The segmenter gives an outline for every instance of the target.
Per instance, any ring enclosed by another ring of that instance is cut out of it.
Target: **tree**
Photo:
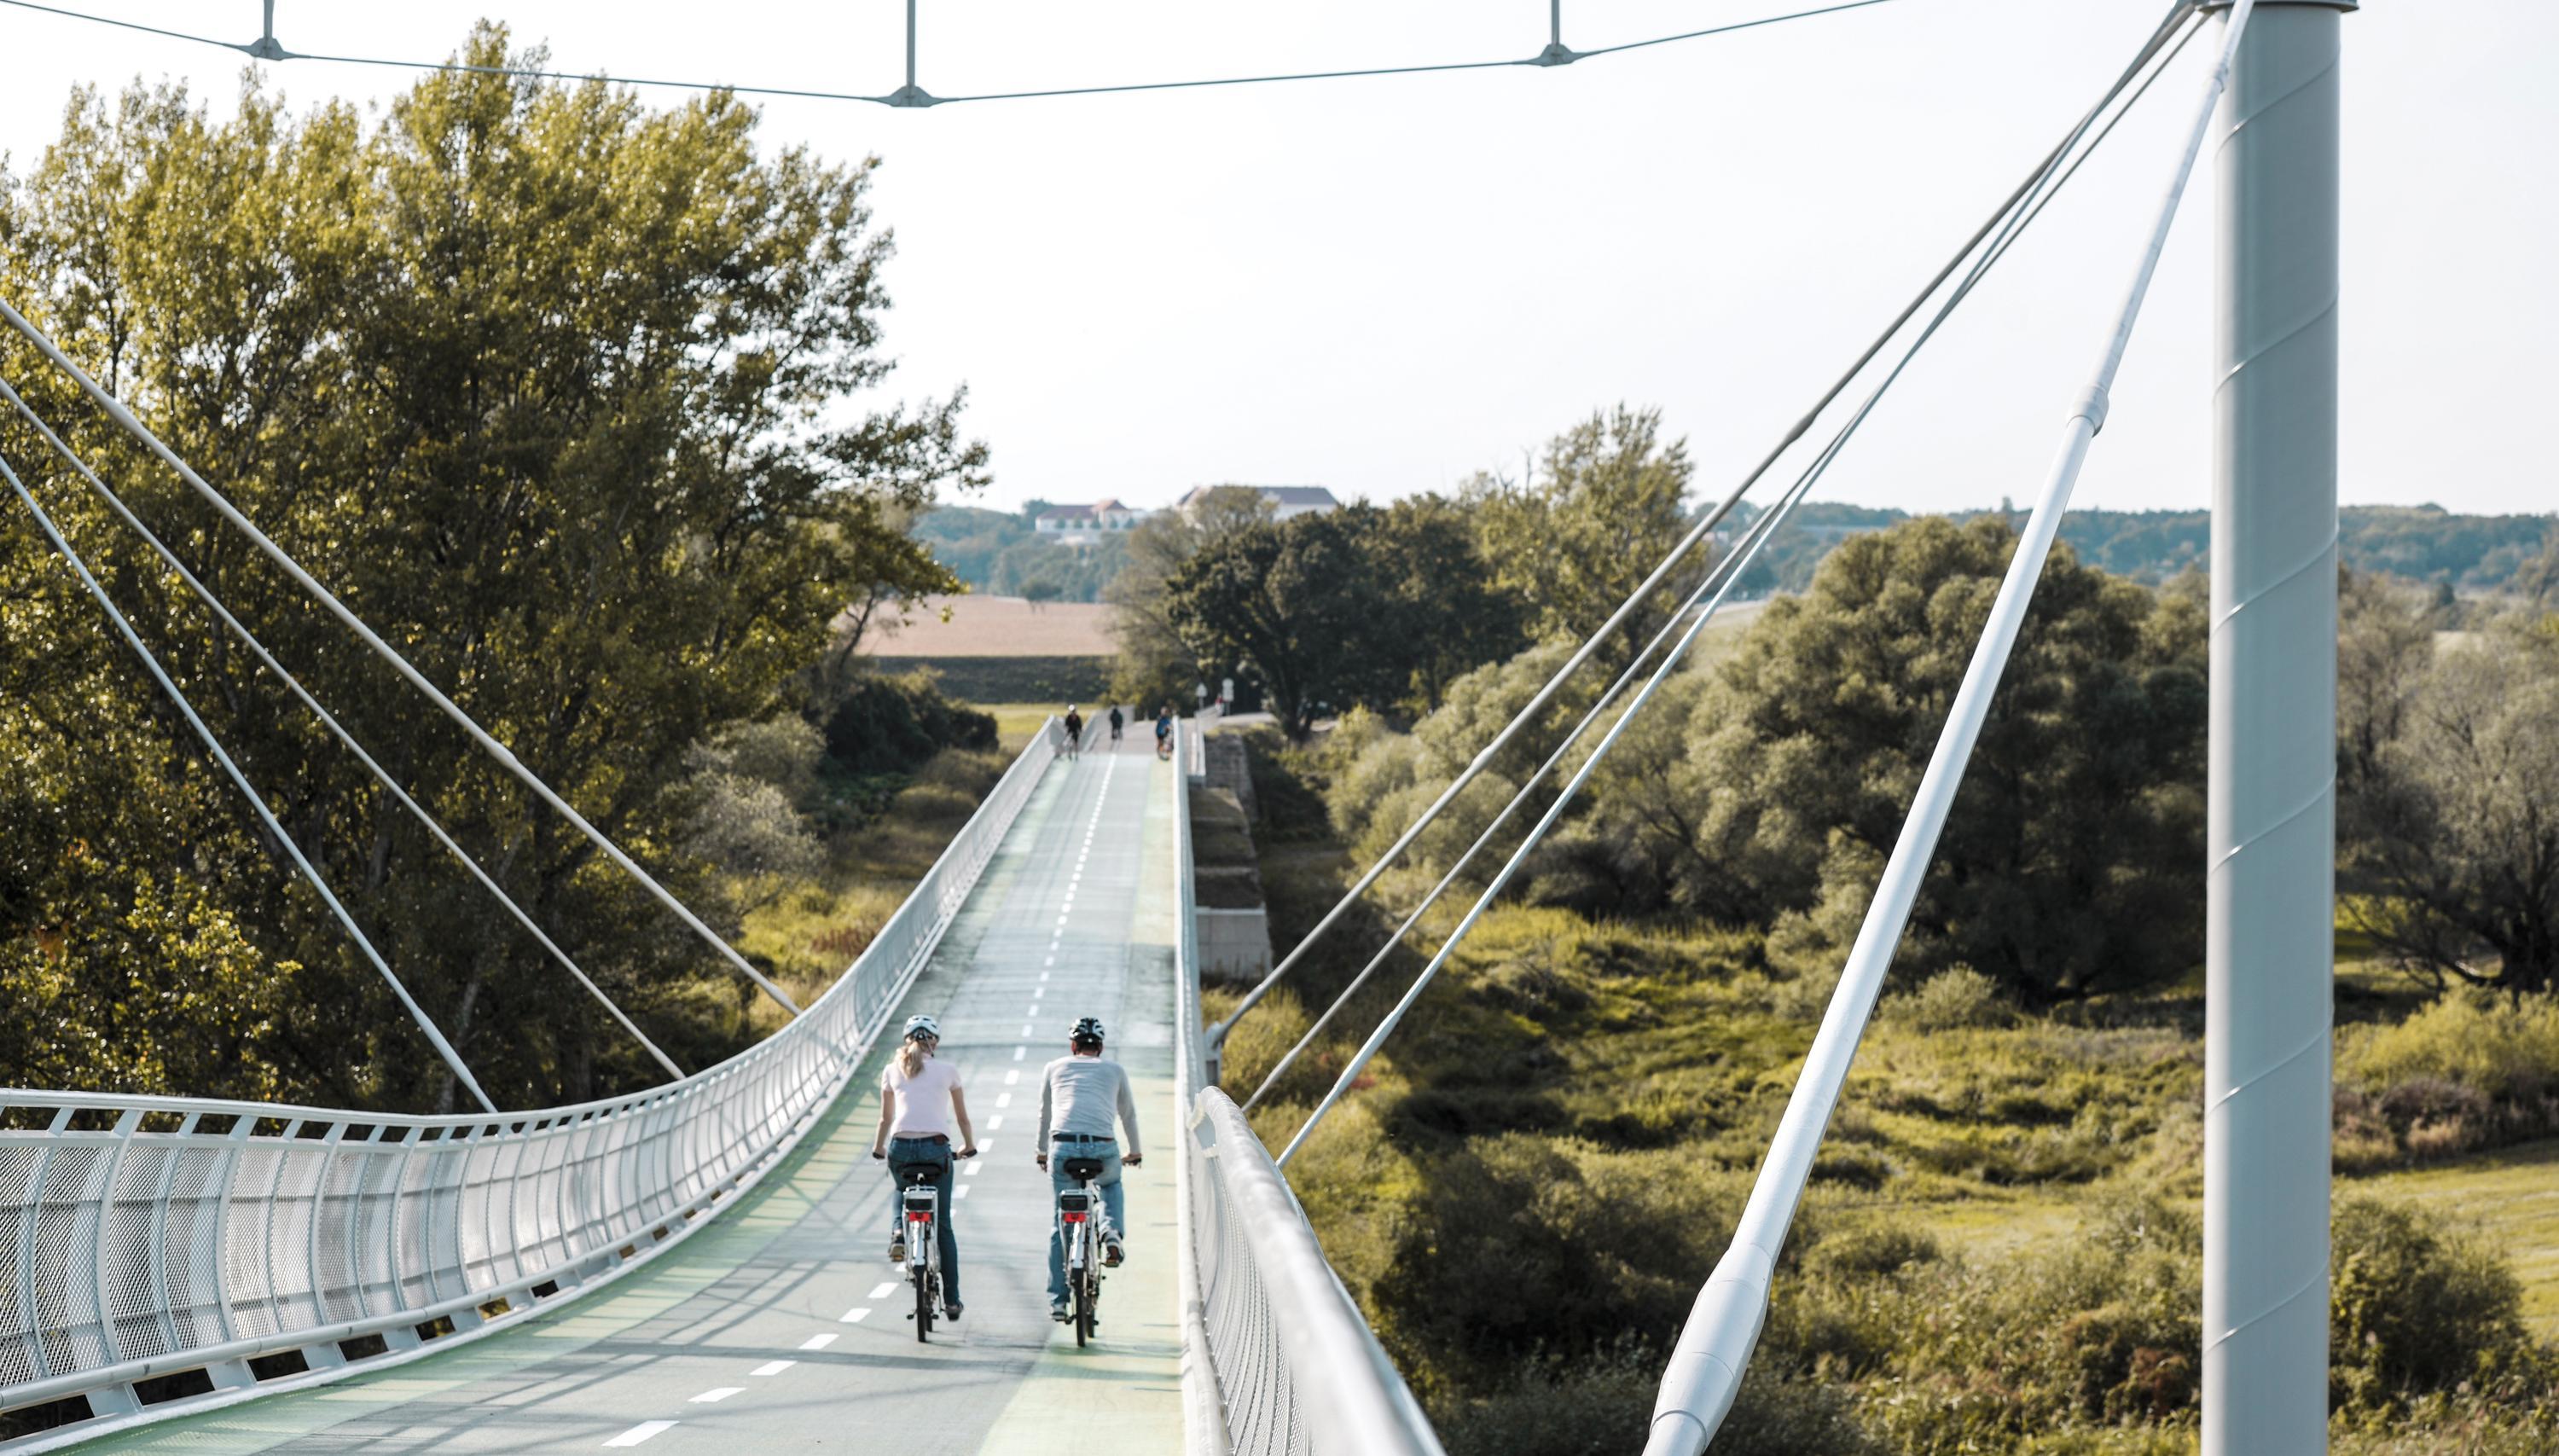
[[[1629,729],[1627,752],[1594,774],[1593,810],[1576,832],[1584,897],[1594,882],[1660,886],[1661,902],[1713,919],[1797,922],[1792,941],[1811,958],[1836,964],[1858,916],[1820,913],[1832,901],[1861,910],[1901,825],[2018,537],[2003,521],[1924,518],[1846,542],[1824,561],[1807,595],[1773,602],[1702,686],[1657,705],[1687,713]],[[2086,567],[2060,547],[2047,565],[1919,896],[1898,963],[1913,980],[1964,963],[2036,1000],[2173,977],[2200,957],[2204,703],[2203,610],[2187,593],[2161,594]]]
[[[1392,630],[1381,647],[1402,658],[1401,709],[1410,718],[1438,708],[1455,677],[1514,655],[1529,644],[1527,603],[1499,584],[1481,548],[1471,507],[1428,492],[1394,502],[1376,517],[1364,544],[1380,582]]]
[[[1243,527],[1273,519],[1274,508],[1269,500],[1248,487],[1221,486],[1210,489],[1186,509],[1156,511],[1128,534],[1124,566],[1102,594],[1117,610],[1113,630],[1121,649],[1112,689],[1116,699],[1141,703],[1184,702],[1207,673],[1173,622],[1167,595],[1168,583],[1203,546]]]
[[[2470,642],[2408,655],[2418,665],[2394,674],[2368,703],[2348,696],[2340,727],[2340,875],[2347,921],[2437,985],[2453,979],[2518,991],[2549,991],[2559,980],[2559,618],[2518,615],[2498,621]],[[2405,619],[2404,603],[2357,603],[2349,596],[2346,641],[2390,630]]]
[[[1479,475],[1465,494],[1476,507],[1482,553],[1501,589],[1526,601],[1536,637],[1584,639],[1604,623],[1690,528],[1681,504],[1694,472],[1683,441],[1661,443],[1659,409],[1632,410],[1622,404],[1578,423],[1548,443],[1537,479],[1516,485]],[[1608,655],[1622,664],[1664,620],[1674,599],[1666,590],[1635,615],[1613,641]],[[1692,564],[1702,572],[1707,560],[1701,555]]]
[[[870,171],[754,147],[755,112],[724,94],[651,112],[628,91],[460,70],[425,76],[373,125],[343,105],[292,118],[252,81],[225,123],[172,86],[75,95],[60,142],[0,192],[0,284],[298,558],[575,804],[684,893],[705,889],[707,867],[676,851],[684,752],[713,724],[761,714],[785,679],[817,658],[848,602],[855,622],[956,583],[903,528],[938,491],[981,482],[984,450],[961,437],[958,400],[864,410],[890,366],[876,350],[889,238],[870,224]],[[60,950],[0,960],[0,1018],[43,1024],[61,1045],[112,1038],[200,1070],[183,1089],[411,1108],[451,1097],[431,1053],[97,623],[93,609],[32,531],[0,531],[0,638],[83,650],[0,655],[1,750],[44,771],[0,790],[0,944],[55,926]],[[20,425],[0,437],[368,932],[502,1102],[570,1100],[654,1080],[653,1067],[201,613]],[[4,370],[504,885],[673,1051],[699,1063],[743,1044],[742,983],[328,621],[11,338],[0,350]],[[107,1026],[103,989],[57,997],[39,976],[104,976],[139,924],[168,948],[222,922],[275,991],[233,999],[235,1031],[213,1032],[181,1000],[126,1000]],[[475,68],[538,67],[483,27],[459,58]],[[157,1089],[150,1074],[99,1062],[92,1085]],[[82,869],[81,844],[114,872]]]
[[[1382,512],[1358,505],[1338,510],[1244,526],[1209,541],[1165,583],[1165,611],[1194,659],[1208,663],[1242,662],[1256,678],[1282,729],[1292,740],[1303,741],[1322,707],[1343,708],[1393,695],[1401,680],[1380,647],[1393,629],[1364,539]]]

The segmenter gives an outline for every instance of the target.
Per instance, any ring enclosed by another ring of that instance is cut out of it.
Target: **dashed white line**
[[[879,1300],[886,1299],[900,1287],[896,1281],[886,1281],[880,1283],[871,1289],[867,1297],[873,1300]]]
[[[672,1420],[655,1420],[640,1423],[602,1444],[608,1447],[634,1447],[677,1424]]]
[[[1013,1050],[1012,1060],[1018,1062],[1026,1058],[1026,1046],[1017,1046]]]
[[[955,1190],[954,1197],[955,1201],[966,1199],[970,1191],[970,1185],[964,1183]]]
[[[1053,954],[1046,957],[1044,961],[1044,965],[1049,966],[1053,966],[1055,962],[1055,957]]]
[[[998,1114],[988,1118],[987,1126],[990,1131],[1000,1129],[1004,1119],[1002,1115]]]
[[[793,1367],[797,1362],[789,1360],[773,1360],[757,1367],[750,1372],[751,1377],[769,1377],[777,1375]]]
[[[963,1169],[963,1176],[973,1177],[980,1172],[984,1164],[977,1162],[971,1162]]]
[[[1033,994],[1034,1003],[1043,998],[1044,998],[1044,988],[1035,987]],[[1031,1014],[1036,1015],[1039,1008],[1034,1004]]]
[[[1019,1035],[1026,1038],[1034,1034],[1035,1027],[1031,1024],[1025,1024]]]
[[[1004,1084],[1009,1086],[1018,1084],[1020,1073],[1016,1070],[1007,1072],[1004,1079]]]
[[[804,1351],[822,1350],[832,1344],[838,1337],[834,1331],[814,1335],[797,1347]]]
[[[716,1387],[691,1397],[689,1403],[711,1403],[723,1400],[729,1396],[742,1392],[744,1387]]]
[[[853,1324],[862,1322],[872,1311],[867,1307],[859,1307],[848,1310],[844,1315],[839,1317],[839,1323]]]
[[[1011,1092],[999,1093],[994,1104],[998,1109],[1008,1107],[1012,1099]],[[1007,1082],[1013,1081],[1008,1077]]]

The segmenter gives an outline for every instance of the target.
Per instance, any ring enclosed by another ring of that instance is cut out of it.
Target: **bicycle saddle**
[[[1098,1179],[1106,1167],[1104,1159],[1078,1156],[1064,1159],[1061,1167],[1068,1178],[1080,1181]]]

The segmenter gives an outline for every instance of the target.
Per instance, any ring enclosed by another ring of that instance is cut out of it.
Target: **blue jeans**
[[[1073,1191],[1077,1183],[1066,1175],[1063,1164],[1070,1158],[1100,1157],[1104,1168],[1095,1181],[1103,1197],[1109,1238],[1125,1240],[1124,1227],[1125,1195],[1121,1182],[1122,1160],[1115,1143],[1053,1142],[1049,1150],[1053,1194]],[[1053,1195],[1049,1264],[1048,1296],[1053,1307],[1068,1302],[1065,1243],[1062,1226],[1055,1221],[1055,1200]]]
[[[939,1205],[935,1224],[945,1302],[960,1304],[959,1262],[954,1218],[954,1160],[949,1144],[922,1139],[896,1138],[890,1142],[887,1159],[894,1189],[891,1212],[895,1237],[904,1239],[906,1232],[902,1195],[909,1169],[930,1172],[929,1182],[938,1191]]]

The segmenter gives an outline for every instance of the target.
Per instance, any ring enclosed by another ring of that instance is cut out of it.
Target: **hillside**
[[[2526,567],[2559,547],[2559,514],[2465,515],[2430,505],[2414,507],[2348,507],[2339,511],[2345,565],[2352,570],[2392,575],[2472,597],[2511,590]],[[2209,512],[2201,510],[2117,511],[2076,510],[2063,517],[2060,535],[2087,564],[2152,584],[2205,567],[2209,548]],[[1748,582],[1761,591],[1801,591],[1822,558],[1843,540],[1910,518],[1911,512],[1842,504],[1806,503],[1770,542]],[[1733,514],[1738,525],[1756,518],[1756,509],[1744,506]],[[1957,520],[2004,513],[1993,510],[1953,512]]]

